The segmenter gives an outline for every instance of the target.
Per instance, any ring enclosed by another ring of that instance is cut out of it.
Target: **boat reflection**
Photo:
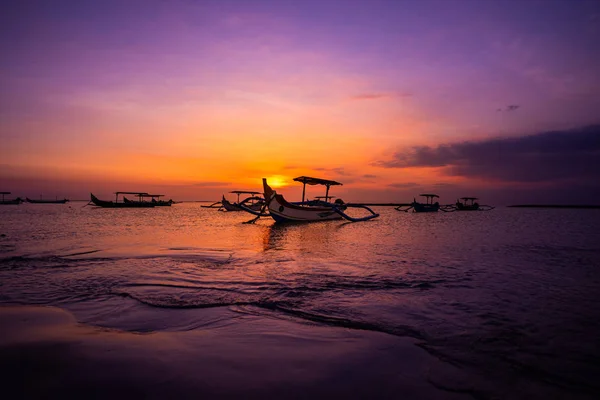
[[[275,223],[268,226],[263,237],[263,251],[291,250],[306,253],[312,253],[326,251],[332,242],[336,240],[339,224],[335,222],[324,222],[320,224],[308,224],[300,222],[296,223],[279,224]]]

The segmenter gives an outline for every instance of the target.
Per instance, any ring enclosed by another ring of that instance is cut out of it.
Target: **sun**
[[[277,175],[273,176],[267,177],[267,182],[270,186],[274,188],[278,188],[283,187],[288,185],[287,178],[283,176],[279,175]]]

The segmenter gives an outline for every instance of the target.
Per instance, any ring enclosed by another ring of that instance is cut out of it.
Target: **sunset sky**
[[[460,196],[480,196],[483,203],[548,202],[599,202],[600,167],[600,1],[533,0],[513,1],[290,0],[256,1],[161,0],[47,1],[19,0],[4,5],[0,17],[0,190],[23,196],[87,198],[90,191],[102,198],[117,190],[160,191],[175,199],[216,199],[232,189],[260,189],[262,176],[283,185],[280,190],[294,198],[302,187],[290,181],[300,174],[338,180],[345,185],[332,193],[353,201],[408,201],[423,191],[438,192],[447,203]]]

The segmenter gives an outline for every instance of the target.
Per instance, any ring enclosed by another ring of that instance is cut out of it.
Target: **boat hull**
[[[263,180],[266,201],[270,216],[278,223],[291,222],[312,222],[342,219],[342,216],[329,207],[310,206],[290,203],[284,199],[282,195],[278,194],[269,187],[265,180]]]
[[[152,208],[155,206],[151,203],[139,202],[124,202],[122,203],[110,201],[104,201],[99,199],[92,194],[91,195],[91,202],[95,205],[99,207],[108,208]]]
[[[22,203],[23,201],[20,199],[15,199],[13,200],[7,200],[1,201],[0,199],[0,205],[17,205]]]
[[[38,204],[64,204],[68,202],[69,201],[68,199],[56,200],[34,200],[27,198],[26,197],[26,201],[29,203]]]
[[[247,211],[242,208],[236,203],[232,203],[227,200],[223,198],[221,202],[221,207],[227,211],[230,212],[245,211]],[[263,203],[257,203],[253,204],[245,204],[244,206],[249,209],[256,211],[260,211],[262,207]]]
[[[154,200],[150,201],[137,201],[128,199],[125,197],[123,197],[123,202],[127,204],[136,204],[136,206],[143,207],[150,207],[155,206],[153,207],[162,206],[168,206],[170,207],[173,202],[171,201],[173,200],[165,201],[161,201],[163,200],[158,201]]]
[[[414,212],[420,213],[429,212],[438,212],[440,207],[441,206],[437,203],[431,204],[426,204],[414,202],[412,205]]]

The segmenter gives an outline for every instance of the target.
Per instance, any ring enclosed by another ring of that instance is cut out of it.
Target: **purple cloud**
[[[387,168],[444,167],[443,172],[448,175],[479,178],[510,182],[551,182],[568,180],[574,182],[600,182],[600,167],[598,163],[600,156],[600,124],[578,129],[547,132],[521,137],[499,138],[476,142],[471,141],[440,145],[436,147],[420,146],[397,152],[390,160],[376,162],[374,165]]]

